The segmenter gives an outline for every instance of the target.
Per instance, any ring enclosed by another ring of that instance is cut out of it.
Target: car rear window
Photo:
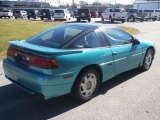
[[[55,10],[55,13],[64,13],[64,10]]]
[[[144,12],[154,12],[154,10],[144,10]]]
[[[126,12],[138,12],[138,10],[136,9],[126,9]]]
[[[69,41],[70,40],[71,40],[76,36],[82,32],[88,29],[87,27],[76,26],[72,25],[61,25],[63,26],[58,26],[47,30],[27,40],[25,40],[29,43],[37,45],[42,46],[53,48],[59,48],[64,45],[65,45],[65,43]]]
[[[156,10],[155,12],[160,12],[160,10]]]
[[[113,12],[120,12],[122,10],[120,9],[111,9],[108,11]]]

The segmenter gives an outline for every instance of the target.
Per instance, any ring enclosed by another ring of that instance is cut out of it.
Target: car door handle
[[[117,52],[113,52],[112,55],[114,56],[118,54]]]

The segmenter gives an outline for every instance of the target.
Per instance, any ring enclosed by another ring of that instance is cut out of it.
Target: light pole
[[[72,3],[74,7],[74,2],[76,1],[72,0]]]

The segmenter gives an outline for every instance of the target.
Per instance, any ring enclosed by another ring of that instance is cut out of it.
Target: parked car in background
[[[117,21],[121,21],[123,23],[126,21],[127,17],[127,11],[126,13],[123,9],[117,8],[107,8],[101,15],[101,19],[102,21],[107,20],[109,20],[111,22]]]
[[[14,14],[15,19],[20,18],[24,19],[27,18],[27,11],[21,10],[16,10]]]
[[[30,19],[30,18],[37,19],[39,16],[39,11],[38,10],[30,9],[31,10],[27,10],[27,18]]]
[[[141,13],[144,17],[145,22],[146,21],[150,20],[155,21],[157,18],[155,14],[155,10],[139,10],[140,13],[141,11]]]
[[[55,9],[54,12],[55,10],[54,19],[55,20],[66,20],[66,21],[71,19],[71,15],[69,11],[70,10],[64,9]]]
[[[155,16],[156,16],[158,21],[160,21],[160,8],[159,10],[155,10]]]
[[[1,9],[0,12],[0,18],[4,17],[7,18],[12,18],[13,17],[13,13],[12,10],[5,10]]]
[[[155,10],[144,10],[145,13],[147,13],[146,20],[151,20],[155,21],[157,18],[155,12]]]
[[[77,10],[69,10],[69,11],[71,15],[71,17],[75,18],[77,15]]]
[[[9,47],[7,53],[7,57],[3,61],[3,67],[5,76],[10,80],[16,84],[29,91],[40,94],[46,98],[50,98],[59,96],[71,93],[73,97],[82,102],[88,101],[94,97],[98,91],[100,84],[110,79],[119,74],[132,69],[140,68],[146,71],[151,67],[152,62],[154,58],[155,52],[154,43],[149,41],[141,41],[135,38],[128,33],[116,27],[109,27],[102,24],[77,24],[65,24],[55,27],[49,29],[31,38],[24,41],[10,41]]]
[[[102,15],[103,11],[98,11],[98,15],[100,16],[97,17],[101,17],[101,13]]]
[[[89,23],[91,20],[91,14],[89,9],[78,9],[77,16],[77,22],[80,22],[82,20],[87,20]]]
[[[91,16],[92,18],[96,18],[100,16],[99,15],[98,11],[90,11]]]
[[[127,21],[133,22],[138,20],[142,22],[144,19],[142,17],[138,16],[138,10],[137,9],[129,8],[131,9],[126,9],[127,15]]]
[[[56,12],[52,9],[41,9],[39,13],[39,15],[41,19],[41,20],[48,19],[46,20],[50,20],[54,19],[54,12]]]

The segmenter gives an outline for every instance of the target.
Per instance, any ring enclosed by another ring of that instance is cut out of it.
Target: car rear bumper
[[[62,17],[54,17],[54,19],[58,19],[63,20],[67,18],[64,16]]]
[[[66,83],[61,83],[57,84],[56,82],[54,85],[54,79],[58,79],[59,81],[63,81],[60,79],[64,78],[62,76],[58,76],[54,77],[55,76],[50,76],[33,71],[22,68],[16,65],[12,62],[6,59],[4,59],[3,63],[3,67],[6,78],[7,78],[11,81],[15,83],[19,86],[28,91],[32,93],[36,93],[40,94],[46,98],[46,99],[48,98],[55,97],[70,93],[73,83],[74,82],[70,82],[67,80],[68,82]],[[49,82],[47,81],[52,81],[52,84],[48,84]]]

